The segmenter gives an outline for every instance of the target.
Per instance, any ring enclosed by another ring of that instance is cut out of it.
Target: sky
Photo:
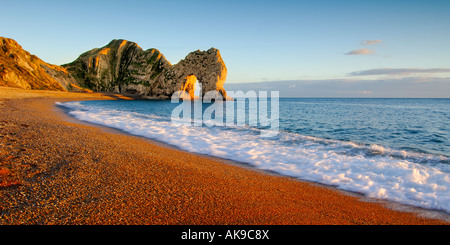
[[[48,1],[0,0],[2,8],[0,19],[0,36],[14,39],[26,50],[49,63],[60,65],[73,61],[83,52],[106,45],[113,39],[124,39],[138,43],[143,49],[156,48],[174,65],[191,52],[197,50],[206,50],[212,47],[219,49],[228,69],[226,85],[235,87],[239,84],[256,83],[260,86],[277,84],[290,87],[291,93],[308,94],[307,88],[316,87],[312,96],[414,97],[450,97],[450,0],[407,1],[399,0],[356,1],[342,0],[288,1],[284,0],[272,1],[236,1],[232,0],[222,1],[132,1],[95,1]],[[342,88],[344,84],[352,84],[357,86],[344,86],[349,88],[333,95],[332,90]],[[331,94],[315,91],[326,84]],[[433,91],[420,94],[421,87],[433,87]],[[414,91],[419,94],[409,95],[404,91]]]

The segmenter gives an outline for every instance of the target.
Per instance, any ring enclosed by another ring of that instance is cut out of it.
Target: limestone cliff
[[[227,69],[218,49],[212,48],[206,51],[200,51],[200,50],[189,53],[185,58],[170,68],[165,77],[168,83],[175,82],[175,91],[182,86],[181,88],[187,92],[193,97],[195,77],[202,86],[202,95],[210,91],[218,91],[224,98],[229,99],[223,86],[226,80],[227,73]]]
[[[138,95],[149,98],[169,99],[177,91],[185,91],[189,94],[190,98],[194,98],[195,80],[202,84],[202,94],[212,91],[216,91],[224,98],[229,99],[223,86],[226,79],[227,69],[218,49],[212,48],[206,51],[195,51],[190,53],[181,61],[173,65],[156,49],[144,50],[135,43],[120,39],[112,41],[102,48],[96,48],[84,53],[71,63],[62,66],[52,65],[45,62],[26,51],[15,41],[11,39],[0,37],[0,86],[9,86],[30,89],[63,90],[71,91],[87,90],[113,92]]]
[[[8,38],[0,37],[0,86],[7,86],[28,89],[34,89],[57,90],[64,91],[71,87],[70,83],[76,83],[75,79],[73,79],[67,71],[62,67],[46,63],[37,57],[24,50],[15,40]]]
[[[105,91],[122,93],[127,94],[137,94],[146,97],[169,99],[175,91],[183,90],[190,94],[193,99],[194,87],[195,80],[202,84],[202,91],[203,95],[209,91],[219,91],[226,99],[226,92],[223,87],[223,85],[226,79],[227,71],[225,64],[220,54],[219,50],[212,48],[207,51],[193,51],[177,64],[173,65],[156,49],[152,49],[144,50],[135,43],[120,39],[114,40],[104,47],[91,50],[83,54],[76,60],[69,64],[63,65],[64,68],[77,79],[82,87],[90,88],[95,91]]]

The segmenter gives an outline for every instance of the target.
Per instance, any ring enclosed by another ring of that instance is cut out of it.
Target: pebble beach
[[[444,215],[425,212],[412,208],[394,208],[389,203],[368,199],[354,193],[346,193],[330,187],[258,170],[242,164],[187,152],[145,138],[129,135],[113,129],[80,122],[66,115],[54,103],[81,100],[120,99],[134,99],[110,94],[57,92],[47,91],[35,91],[0,87],[0,225],[28,224],[49,225],[111,225],[320,225],[448,225],[448,218]]]

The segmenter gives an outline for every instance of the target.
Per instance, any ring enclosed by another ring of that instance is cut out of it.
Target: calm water
[[[366,144],[376,144],[401,150],[450,156],[450,99],[282,99],[280,106],[280,125],[283,130],[300,134],[331,139],[349,141]]]
[[[131,134],[139,135],[164,142],[188,151],[211,155],[248,163],[255,167],[278,172],[287,175],[331,185],[345,190],[356,191],[370,196],[421,207],[442,210],[450,214],[450,99],[338,99],[300,98],[283,99],[279,100],[279,133],[272,137],[260,137],[261,130],[269,128],[258,125],[249,125],[249,117],[246,125],[230,125],[209,127],[179,126],[172,124],[170,118],[173,110],[180,105],[165,101],[92,101],[59,103],[69,110],[69,114],[79,119],[120,129]],[[223,107],[236,108],[236,102],[228,101],[223,104]],[[209,105],[196,102],[204,112]]]

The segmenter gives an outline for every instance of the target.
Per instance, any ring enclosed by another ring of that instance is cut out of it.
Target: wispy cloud
[[[362,43],[362,45],[371,45],[376,44],[382,42],[382,40],[364,40]]]
[[[374,50],[366,48],[360,48],[362,49],[358,49],[350,51],[344,54],[347,55],[367,55],[374,54],[375,52]],[[382,42],[382,40],[365,40],[360,43],[365,46],[372,45]]]
[[[348,55],[368,55],[376,53],[374,51],[369,49],[363,48],[364,49],[359,49],[353,50],[345,54]]]
[[[411,68],[402,68],[398,69],[388,68],[381,68],[379,69],[374,69],[364,70],[352,72],[347,75],[352,76],[361,76],[382,75],[387,75],[400,76],[416,74],[431,73],[449,73],[450,69],[446,68],[433,68],[429,69]]]

